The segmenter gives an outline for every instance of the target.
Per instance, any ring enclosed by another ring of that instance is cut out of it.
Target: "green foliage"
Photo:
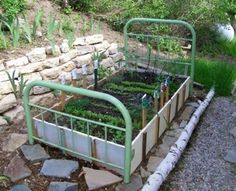
[[[16,18],[14,18],[14,20],[10,22],[4,21],[6,20],[1,20],[2,23],[7,27],[11,34],[13,47],[17,47],[19,42],[20,36],[20,31],[19,20],[16,16]]]
[[[56,17],[50,16],[49,19],[47,29],[47,38],[49,41],[52,48],[53,53],[54,55],[55,49],[55,38],[56,32],[58,29],[59,25],[55,18]]]
[[[70,15],[72,13],[72,9],[70,5],[67,6],[63,8],[63,13],[67,15]]]
[[[23,28],[25,35],[25,37],[30,44],[32,41],[32,31],[28,21],[25,16],[24,18],[24,23]]]
[[[71,7],[72,8],[76,10],[85,11],[89,10],[91,6],[91,3],[94,1],[90,0],[68,0],[69,4]]]
[[[216,93],[220,96],[228,96],[230,95],[234,80],[236,79],[236,67],[232,65],[222,62],[203,60],[197,60],[195,66],[195,81],[204,84],[205,87],[209,89],[210,87],[214,85],[216,90]]]
[[[37,29],[41,26],[42,26],[43,11],[42,9],[41,9],[37,11],[35,16],[34,19],[33,23],[32,36],[35,37],[36,35]]]
[[[99,79],[104,79],[102,78],[108,77],[112,75],[112,70],[110,68],[106,68],[103,66],[99,66],[98,71],[98,75]]]
[[[7,176],[1,175],[0,176],[0,182],[7,181],[9,181],[9,178]]]
[[[3,31],[2,30],[2,23],[0,23],[0,49],[6,49],[7,47],[8,46],[6,37]]]
[[[65,106],[65,110],[68,110],[69,107],[69,110],[83,109],[87,109],[90,103],[90,100],[85,98],[84,99],[72,100],[66,103]]]
[[[8,75],[8,79],[10,82],[12,87],[13,93],[16,99],[21,98],[22,98],[23,94],[23,91],[25,87],[27,82],[28,82],[28,80],[24,80],[23,74],[19,74],[19,76],[16,76],[15,73],[16,71],[14,70],[11,76],[10,73],[6,71],[7,77]],[[17,82],[18,80],[18,84]]]
[[[151,95],[153,94],[153,89],[149,89],[138,87],[133,87],[129,86],[129,87],[121,85],[118,85],[113,83],[109,83],[105,85],[105,88],[108,89],[115,91],[126,92],[140,92],[145,93]]]
[[[139,87],[147,89],[152,89],[152,90],[156,88],[158,86],[156,85],[152,85],[140,82],[134,82],[126,81],[122,81],[121,84],[126,86],[130,86],[133,87],[131,86]]]
[[[218,55],[222,55],[222,54],[230,56],[236,58],[236,38],[234,38],[233,41],[229,42],[228,40],[220,39],[215,42],[209,42],[203,45],[201,51],[202,54],[205,55],[211,55],[215,56]]]
[[[23,12],[26,6],[26,1],[24,0],[1,0],[0,3],[0,7],[4,8],[3,9],[3,13],[4,17],[6,17],[8,21],[9,22],[13,22],[14,18],[20,13]]]
[[[75,32],[76,30],[74,26],[75,26],[75,24],[72,20],[66,19],[68,20],[63,20],[61,24],[61,29],[63,33],[63,34],[68,41],[68,44],[70,48],[73,46],[73,42],[75,41]]]

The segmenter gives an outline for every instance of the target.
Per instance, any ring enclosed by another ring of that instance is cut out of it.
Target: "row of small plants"
[[[10,20],[0,15],[0,49],[6,49],[12,46],[15,48],[19,46],[20,43],[32,43],[37,38],[37,34],[39,31],[43,33],[38,36],[45,35],[53,49],[53,52],[55,46],[57,37],[62,37],[68,40],[69,47],[72,47],[76,36],[77,27],[79,21],[82,20],[82,24],[79,28],[80,34],[84,36],[88,32],[93,33],[91,34],[97,33],[101,33],[102,26],[100,21],[95,21],[92,16],[89,22],[87,20],[78,16],[73,20],[66,16],[59,20],[57,20],[55,16],[49,16],[47,22],[43,21],[43,14],[44,14],[43,10],[38,10],[35,15],[33,23],[29,22],[26,16],[23,15],[23,20],[22,25],[19,21],[19,17],[15,17]],[[46,31],[41,31],[44,27]]]

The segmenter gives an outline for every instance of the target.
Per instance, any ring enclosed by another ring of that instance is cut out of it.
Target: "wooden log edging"
[[[209,104],[213,97],[215,93],[215,92],[214,88],[212,88],[207,95],[205,99],[200,105],[194,113],[191,118],[189,122],[182,133],[181,134],[179,138],[171,147],[169,152],[166,157],[162,161],[153,174],[149,176],[149,177],[142,189],[142,191],[158,191],[161,185],[167,177],[169,173],[173,170],[175,166],[186,146],[191,136],[193,131],[198,123],[201,116]]]

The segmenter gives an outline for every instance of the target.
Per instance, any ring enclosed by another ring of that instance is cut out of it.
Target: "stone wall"
[[[49,80],[60,83],[60,76],[64,75],[66,79],[66,83],[69,85],[72,79],[71,70],[77,69],[78,74],[82,73],[82,65],[87,65],[87,78],[90,83],[92,83],[93,75],[93,63],[92,56],[95,51],[106,51],[104,55],[105,57],[100,64],[104,67],[109,68],[114,72],[117,68],[118,64],[117,63],[123,60],[123,54],[118,51],[118,45],[114,43],[110,44],[103,37],[103,35],[94,35],[85,37],[77,38],[73,44],[73,48],[71,50],[66,40],[63,41],[61,45],[56,45],[54,49],[54,55],[51,47],[34,48],[27,54],[12,60],[0,60],[0,126],[7,124],[6,118],[13,121],[20,120],[24,117],[17,115],[24,112],[20,102],[15,98],[11,84],[5,71],[9,71],[10,75],[15,71],[16,77],[19,73],[24,74],[24,79],[29,81],[26,83],[28,83],[34,80]],[[41,102],[45,100],[50,103],[49,99],[53,99],[52,93],[46,88],[35,87],[32,92],[32,101]]]

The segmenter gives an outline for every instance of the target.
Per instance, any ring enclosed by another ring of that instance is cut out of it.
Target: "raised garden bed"
[[[124,176],[125,156],[125,123],[118,109],[107,102],[92,98],[82,97],[76,99],[72,96],[69,96],[65,105],[64,109],[60,111],[61,107],[60,104],[54,107],[49,109],[41,107],[42,112],[33,118],[34,124],[34,139],[38,140],[67,151],[73,155],[86,160],[95,162],[116,171]],[[98,85],[97,90],[111,95],[119,99],[126,107],[131,115],[132,123],[132,154],[130,174],[133,173],[153,146],[157,143],[159,138],[168,127],[168,126],[189,95],[190,78],[184,79],[175,79],[170,84],[170,99],[165,102],[158,112],[155,111],[153,93],[160,83],[157,75],[153,73],[122,72],[122,74],[116,75],[112,78],[100,81]],[[142,97],[146,94],[146,113],[147,118],[144,127],[142,121],[142,110],[143,112]],[[76,116],[72,119],[70,115]],[[120,128],[124,129],[121,132]]]

